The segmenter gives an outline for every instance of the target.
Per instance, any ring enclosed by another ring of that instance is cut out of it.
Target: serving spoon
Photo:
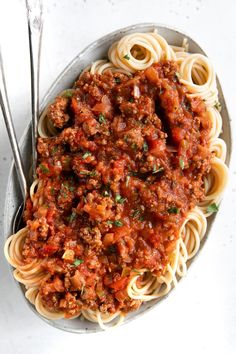
[[[31,96],[32,126],[31,124],[32,132],[32,158],[33,178],[36,178],[36,172],[37,152],[35,148],[37,140],[37,126],[39,114],[39,79],[40,57],[43,20],[42,14],[43,12],[41,0],[26,0],[26,4],[28,25],[29,49],[30,55],[31,81]],[[7,131],[13,154],[14,161],[23,199],[23,203],[19,207],[13,219],[13,230],[14,234],[19,228],[22,220],[22,215],[25,208],[25,204],[28,193],[28,187],[21,156],[19,147],[16,136],[11,113],[9,103],[6,86],[4,70],[2,57],[0,48],[0,103]]]
[[[11,113],[9,103],[6,86],[1,50],[0,51],[0,103],[8,135],[13,154],[14,161],[18,179],[23,199],[23,203],[20,206],[15,215],[13,222],[13,232],[15,232],[20,222],[24,208],[27,195],[27,184],[23,165],[19,147],[18,144],[14,127]]]
[[[26,0],[26,4],[28,25],[29,50],[30,54],[31,83],[31,102],[32,124],[32,158],[33,178],[36,179],[37,148],[36,150],[37,136],[38,136],[37,131],[38,122],[39,114],[39,80],[40,60],[41,44],[43,24],[43,8],[41,0]]]

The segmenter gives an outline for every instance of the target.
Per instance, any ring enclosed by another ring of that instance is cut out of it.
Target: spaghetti
[[[27,202],[25,214],[26,226],[6,241],[4,250],[7,261],[15,268],[14,277],[26,287],[25,295],[41,315],[49,319],[72,318],[82,316],[88,320],[97,323],[105,330],[107,323],[120,324],[127,312],[137,309],[143,302],[161,298],[168,293],[187,272],[188,261],[196,255],[207,228],[207,217],[217,210],[228,178],[228,171],[225,164],[226,144],[219,136],[222,129],[215,72],[209,59],[202,55],[188,53],[188,43],[184,39],[182,47],[170,46],[164,38],[155,31],[151,33],[136,33],[125,36],[111,46],[108,52],[108,60],[98,60],[85,69],[72,89],[63,91],[44,111],[40,117],[38,150],[39,154],[38,179],[34,181],[30,189],[30,198]]]

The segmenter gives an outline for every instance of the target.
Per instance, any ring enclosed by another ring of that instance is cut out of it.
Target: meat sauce
[[[28,200],[24,216],[29,231],[24,244],[23,253],[26,263],[36,259],[42,259],[42,269],[49,273],[40,286],[42,300],[47,309],[54,311],[64,311],[67,317],[73,316],[82,309],[89,309],[113,313],[118,310],[125,312],[138,308],[142,302],[128,298],[127,289],[128,282],[138,269],[146,269],[157,275],[163,273],[173,251],[179,236],[179,229],[186,215],[204,196],[203,178],[210,170],[209,134],[211,127],[204,102],[198,98],[191,99],[187,97],[187,89],[179,82],[176,63],[169,61],[164,61],[137,73],[131,77],[118,73],[107,72],[101,75],[86,72],[74,85],[74,90],[67,92],[55,100],[48,109],[48,117],[59,132],[55,137],[37,139],[38,163],[37,172],[40,183],[35,197],[42,202],[33,207],[32,202]]]

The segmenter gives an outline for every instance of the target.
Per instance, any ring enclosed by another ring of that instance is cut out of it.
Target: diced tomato
[[[155,70],[155,68],[151,66],[152,67],[147,68],[145,71],[145,75],[148,80],[152,83],[154,83],[154,84],[158,82],[159,78],[159,76],[157,70]]]
[[[47,217],[47,221],[50,225],[51,224],[53,223],[55,219],[56,209],[53,205],[52,207],[48,208]]]
[[[148,139],[149,150],[151,154],[157,157],[161,156],[165,150],[166,148],[165,142],[163,140],[159,139],[152,139],[148,138],[147,141]]]
[[[120,290],[115,293],[115,297],[118,301],[122,302],[128,299],[129,298],[127,292],[127,291],[125,288],[124,290]]]
[[[110,287],[116,291],[117,291],[121,290],[125,288],[128,282],[129,278],[128,277],[124,277],[122,278],[121,278],[115,281],[111,284],[108,286]]]
[[[178,143],[182,142],[180,141],[183,140],[186,134],[186,131],[183,129],[179,127],[174,127],[172,130],[172,136],[173,140],[177,143]]]
[[[76,98],[72,97],[71,102],[71,107],[75,114],[79,114],[80,112],[79,105],[78,107],[78,102]]]
[[[105,118],[111,112],[112,108],[111,102],[110,101],[108,97],[109,96],[104,95],[102,99],[101,103],[97,103],[93,108],[93,111],[98,114],[101,113],[105,115]]]
[[[44,245],[40,251],[41,256],[50,256],[56,252],[59,248],[59,246],[55,245]]]
[[[114,241],[114,233],[108,233],[104,235],[103,239],[103,243],[104,247],[107,247],[111,245]]]
[[[120,227],[114,227],[114,238],[115,242],[116,242],[125,236],[128,236],[129,235],[131,231],[129,227],[127,226],[122,226]]]

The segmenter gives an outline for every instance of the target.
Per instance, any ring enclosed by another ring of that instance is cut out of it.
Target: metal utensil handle
[[[7,93],[4,73],[1,49],[0,50],[0,102],[3,115],[6,127],[10,142],[13,154],[16,169],[18,177],[23,198],[25,200],[27,193],[27,185],[23,167],[23,165],[17,140],[13,124],[12,117],[9,104]]]
[[[41,43],[43,23],[43,17],[42,0],[26,0],[27,15],[28,23],[29,48],[30,52],[31,81],[31,99],[32,121],[32,149],[33,165],[32,163],[33,171],[33,177],[36,178],[37,148],[36,150],[37,136],[37,128],[39,116],[39,81],[40,59]]]

